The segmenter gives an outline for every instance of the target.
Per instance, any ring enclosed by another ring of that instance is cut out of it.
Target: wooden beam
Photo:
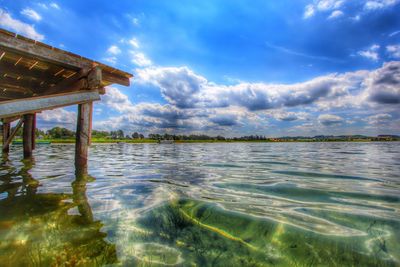
[[[97,66],[92,69],[91,69],[87,75],[87,85],[88,89],[97,89],[101,87],[102,77],[102,69],[99,67]]]
[[[23,123],[23,118],[20,118],[20,119],[13,131],[11,133],[5,141],[5,143],[3,138],[3,151],[8,148],[16,134],[21,127]]]
[[[130,78],[128,77],[123,77],[119,75],[116,75],[116,74],[104,71],[103,72],[103,81],[104,81],[111,84],[116,83],[121,85],[128,86],[130,85]]]
[[[9,144],[7,144],[8,138],[9,140],[10,132],[10,124],[9,122],[5,122],[3,121],[2,129],[3,141],[2,139],[3,143],[2,152],[5,153],[9,153]]]
[[[33,119],[32,126],[32,133],[31,131],[32,139],[32,150],[35,150],[35,146],[36,146],[35,142],[36,136],[35,137],[36,127],[36,113],[32,114],[33,116],[32,121]]]
[[[91,103],[85,103],[83,104],[79,104],[78,107],[77,125],[76,136],[75,158],[75,162],[76,172],[81,173],[87,171],[88,149],[90,138],[91,128],[90,130]]]
[[[0,98],[7,100],[12,100],[26,97],[31,96],[31,94],[19,92],[20,91],[14,91],[14,88],[4,87],[1,83],[0,86]]]
[[[92,137],[92,128],[93,112],[93,107],[94,103],[92,102],[87,103],[90,105],[89,118],[89,131],[88,138],[89,138],[88,143],[89,147],[91,145]]]
[[[77,74],[68,79],[63,80],[54,86],[44,90],[41,94],[47,94],[60,93],[72,91],[87,90],[91,90],[99,88],[101,83],[102,77],[102,72],[100,68],[96,67],[91,69],[83,69]]]
[[[23,153],[24,159],[27,159],[32,157],[33,143],[32,137],[33,121],[34,115],[32,114],[25,114],[24,117],[23,136]]]
[[[20,116],[14,116],[12,117],[3,118],[2,120],[3,122],[7,122],[10,123],[19,119],[20,119]]]
[[[78,70],[82,68],[86,68],[91,66],[92,62],[90,60],[71,54],[59,49],[46,45],[42,43],[27,39],[10,35],[0,34],[0,48],[6,52],[17,53],[22,56],[26,56],[38,60],[42,60],[54,63],[64,67],[73,69]]]
[[[11,116],[22,115],[56,108],[66,106],[88,102],[100,100],[99,92],[95,91],[84,91],[82,92],[76,92],[54,95],[35,97],[26,98],[14,100],[0,102],[0,118],[11,117]]]

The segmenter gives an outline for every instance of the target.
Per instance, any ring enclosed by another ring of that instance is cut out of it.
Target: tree
[[[99,138],[105,138],[110,136],[110,133],[106,131],[102,131],[92,130],[92,137]]]
[[[68,129],[60,127],[55,127],[47,131],[47,134],[52,138],[71,138],[75,136],[75,132],[72,131]]]
[[[132,138],[134,139],[138,139],[139,137],[139,133],[135,132],[132,134]]]
[[[117,131],[117,138],[122,139],[124,138],[124,134],[123,129],[122,131],[121,129]]]

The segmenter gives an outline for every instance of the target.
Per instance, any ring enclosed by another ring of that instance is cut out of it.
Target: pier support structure
[[[90,144],[91,134],[91,128],[92,108],[93,102],[86,102],[88,103],[79,104],[78,107],[77,123],[76,134],[75,160],[75,166],[78,172],[86,172],[87,170],[88,148]]]
[[[3,139],[2,150],[6,155],[9,151],[9,145],[23,124],[23,148],[24,158],[31,158],[35,145],[36,113],[73,105],[78,105],[78,115],[76,135],[75,164],[77,171],[85,173],[87,168],[88,148],[90,144],[93,101],[100,101],[100,95],[105,94],[105,88],[113,84],[128,86],[133,75],[76,54],[53,47],[35,40],[30,39],[8,31],[0,29],[0,118],[3,123],[2,131]],[[19,120],[11,132],[11,122]]]
[[[32,152],[34,148],[34,144],[35,140],[34,136],[35,128],[34,129],[35,121],[35,114],[25,114],[23,117],[24,124],[23,127],[23,155],[25,159],[28,159],[32,157]]]
[[[11,130],[10,123],[8,122],[4,122],[3,120],[2,135],[2,145],[3,143],[2,152],[5,153],[9,153],[9,144],[7,144],[7,140],[9,139],[10,133],[10,128]]]

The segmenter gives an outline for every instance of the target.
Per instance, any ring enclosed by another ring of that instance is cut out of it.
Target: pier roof
[[[59,49],[41,42],[24,37],[15,33],[0,29],[0,103],[27,98],[47,97],[56,94],[76,92],[84,90],[95,91],[104,95],[104,87],[113,84],[117,84],[128,86],[133,75],[123,71],[101,63],[67,51]]]

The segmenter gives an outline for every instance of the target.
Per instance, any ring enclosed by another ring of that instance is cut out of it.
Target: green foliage
[[[75,132],[72,131],[68,129],[60,127],[55,127],[47,131],[47,135],[52,138],[57,138],[64,139],[71,138],[75,136]]]

